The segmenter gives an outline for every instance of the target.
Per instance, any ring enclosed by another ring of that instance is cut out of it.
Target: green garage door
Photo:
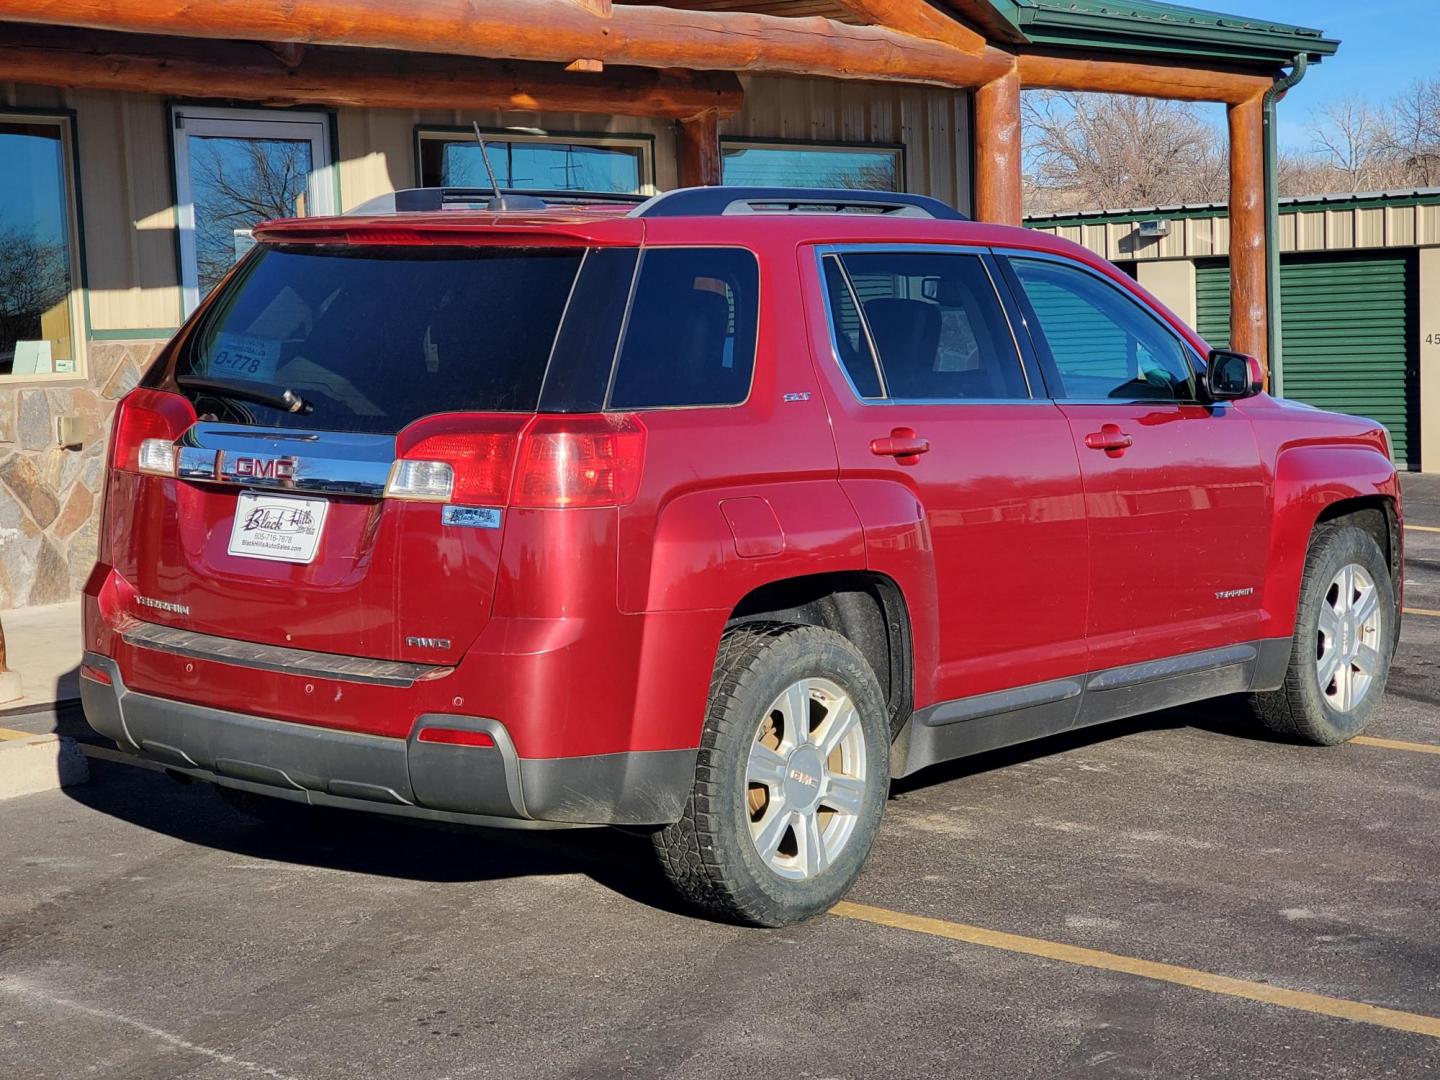
[[[1413,258],[1406,254],[1327,254],[1284,257],[1281,274],[1285,396],[1321,407],[1370,417],[1384,424],[1391,434],[1397,464],[1418,469],[1418,359],[1415,355],[1417,282]],[[1197,264],[1197,331],[1213,345],[1220,347],[1229,339],[1229,273],[1225,262],[1201,262]]]

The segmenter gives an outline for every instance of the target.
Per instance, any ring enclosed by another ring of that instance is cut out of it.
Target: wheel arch
[[[1264,606],[1267,618],[1265,636],[1288,637],[1293,633],[1303,567],[1315,530],[1322,524],[1352,516],[1376,538],[1389,563],[1398,601],[1403,577],[1399,479],[1393,462],[1374,448],[1361,445],[1310,445],[1289,446],[1277,457],[1274,487],[1274,515],[1267,562]]]
[[[874,670],[889,707],[892,738],[903,726],[914,708],[914,648],[909,606],[901,586],[892,578],[869,570],[829,572],[779,579],[750,590],[733,608],[726,625],[774,621],[826,627],[846,637],[861,651]]]

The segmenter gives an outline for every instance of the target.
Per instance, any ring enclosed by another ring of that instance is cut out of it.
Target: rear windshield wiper
[[[180,375],[174,381],[182,388],[206,391],[237,399],[250,401],[293,413],[309,413],[314,406],[288,388],[271,388],[240,380],[228,380],[196,375]]]

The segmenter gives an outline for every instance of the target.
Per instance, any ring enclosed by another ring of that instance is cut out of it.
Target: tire
[[[757,622],[733,627],[724,634],[715,664],[693,788],[681,820],[654,833],[654,844],[665,874],[684,899],[710,917],[772,928],[797,923],[829,908],[849,889],[863,866],[880,823],[888,793],[890,736],[888,713],[877,678],[859,650],[846,638],[826,628]]]
[[[1397,638],[1398,612],[1387,562],[1375,540],[1363,529],[1338,521],[1316,529],[1303,571],[1295,634],[1285,681],[1279,690],[1251,695],[1252,707],[1262,724],[1277,735],[1296,741],[1320,745],[1338,745],[1363,732],[1383,695]],[[1349,594],[1349,615],[1336,618],[1337,603]],[[1349,572],[1351,587],[1345,588],[1343,575]],[[1353,652],[1353,665],[1344,661]],[[1322,631],[1322,618],[1330,632]],[[1373,623],[1367,615],[1373,607]]]

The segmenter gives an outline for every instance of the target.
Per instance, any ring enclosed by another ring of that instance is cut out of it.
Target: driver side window
[[[1082,400],[1194,401],[1197,395],[1195,377],[1180,339],[1130,296],[1085,270],[1050,261],[1013,257],[1009,261],[1035,315],[1030,326],[1037,350],[1050,353],[1046,372],[1051,391],[1055,399]]]

